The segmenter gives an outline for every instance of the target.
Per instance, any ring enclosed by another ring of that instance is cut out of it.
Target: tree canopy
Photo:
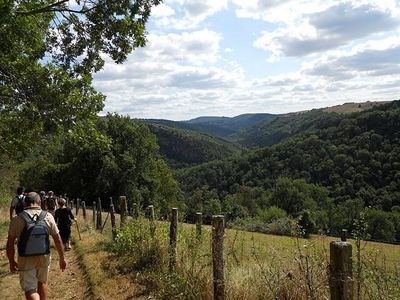
[[[146,38],[145,24],[150,15],[152,6],[159,4],[159,0],[135,1],[131,0],[111,1],[107,0],[75,1],[34,0],[18,1],[5,0],[0,3],[0,139],[1,153],[11,157],[31,147],[33,141],[45,132],[54,132],[59,125],[70,127],[79,122],[84,123],[94,117],[103,108],[104,96],[96,91],[92,86],[92,73],[100,70],[104,63],[104,56],[107,55],[117,63],[122,63],[133,49],[145,45]]]

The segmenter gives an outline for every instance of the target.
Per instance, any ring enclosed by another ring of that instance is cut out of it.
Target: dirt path
[[[67,268],[63,273],[59,268],[59,258],[56,250],[53,246],[51,250],[52,256],[51,269],[50,269],[48,285],[49,287],[48,299],[91,299],[90,295],[88,291],[88,287],[84,277],[84,273],[79,266],[77,257],[75,251],[73,250],[66,252],[66,256],[68,264]],[[5,249],[6,242],[6,238],[3,233],[0,238],[0,299],[24,299],[24,295],[19,284],[19,279],[18,274],[13,274],[9,272],[9,267]]]

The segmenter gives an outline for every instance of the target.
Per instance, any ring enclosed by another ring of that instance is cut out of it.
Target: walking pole
[[[104,229],[110,213],[109,211],[106,216],[106,218],[101,229],[101,233],[102,233]]]
[[[76,219],[75,218],[75,222],[76,224],[79,237],[79,240],[81,240],[81,236],[78,223]]]

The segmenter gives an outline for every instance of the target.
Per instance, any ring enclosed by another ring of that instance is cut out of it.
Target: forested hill
[[[260,122],[273,119],[278,115],[263,113],[256,113],[254,114],[245,114],[233,117],[201,117],[186,121],[174,121],[159,119],[140,119],[139,121],[149,124],[155,124],[184,129],[187,129],[213,135],[222,138],[227,138],[241,130],[248,128]]]
[[[152,124],[148,124],[150,131],[157,137],[157,141],[160,148],[160,153],[172,168],[178,168],[196,165],[202,163],[218,159],[224,159],[235,154],[239,154],[242,150],[241,148],[233,144],[219,138],[194,131],[181,129],[168,126]]]
[[[259,215],[260,210],[274,204],[293,217],[300,217],[304,211],[312,212],[315,224],[314,230],[322,230],[330,232],[337,232],[342,228],[353,229],[354,218],[366,207],[370,207],[369,217],[373,218],[375,226],[370,225],[371,236],[376,239],[400,241],[400,215],[394,212],[400,211],[400,100],[389,103],[363,112],[352,114],[322,113],[311,111],[307,120],[298,119],[299,126],[307,129],[273,146],[255,150],[240,157],[210,163],[179,171],[177,176],[182,188],[186,193],[192,204],[200,202],[203,206],[212,201],[233,218]],[[232,202],[236,205],[227,204]]]
[[[342,119],[341,114],[347,114],[357,112],[361,112],[389,102],[365,102],[363,103],[346,103],[342,105],[302,112],[290,113],[276,116],[276,118],[267,119],[261,122],[257,123],[238,132],[231,137],[232,140],[245,147],[254,148],[269,146],[278,143],[284,139],[295,135],[310,129],[322,129],[334,125],[333,120],[335,117],[338,121]],[[336,113],[338,114],[332,114],[332,112]]]

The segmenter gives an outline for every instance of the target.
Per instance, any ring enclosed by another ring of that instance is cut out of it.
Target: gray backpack
[[[18,253],[21,257],[45,255],[50,253],[49,233],[48,228],[44,220],[48,212],[42,211],[39,215],[35,214],[32,218],[26,211],[24,211],[17,215],[24,220],[26,224],[22,232],[18,242]]]

